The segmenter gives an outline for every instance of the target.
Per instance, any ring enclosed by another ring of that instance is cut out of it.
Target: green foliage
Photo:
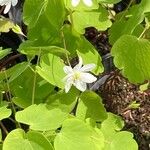
[[[11,131],[6,138],[3,145],[3,150],[15,150],[17,149],[22,150],[26,149],[27,150],[53,150],[53,148],[49,141],[43,136],[44,135],[40,133],[35,131],[30,131],[26,133],[21,129],[18,129]]]
[[[101,74],[104,70],[103,66],[101,62],[102,60],[97,51],[95,50],[94,46],[90,44],[87,40],[86,41],[84,37],[83,39],[80,39],[78,43],[79,45],[79,47],[77,51],[77,54],[83,58],[83,63],[86,64],[94,63],[96,66],[94,70],[93,69],[93,74],[94,72],[97,76],[100,72]]]
[[[11,49],[8,49],[2,50],[2,47],[0,47],[0,59],[4,58],[6,56],[11,53]]]
[[[31,45],[35,43],[31,42],[26,42],[22,44],[21,45],[19,48],[19,49],[21,53],[31,55],[31,56],[38,55],[41,50],[42,55],[43,54],[49,53],[59,56],[65,56],[67,52],[68,55],[69,53],[69,52],[63,48],[55,46],[40,46],[42,47],[37,46],[37,47],[33,45],[33,46]]]
[[[107,118],[107,114],[105,109],[102,103],[102,101],[100,97],[93,92],[92,92],[89,91],[85,92],[81,94],[79,103],[76,114],[78,118],[83,119],[90,118],[98,122],[101,121],[105,120]]]
[[[38,74],[42,77],[47,81],[53,85],[55,85],[61,88],[64,88],[64,84],[62,80],[65,76],[65,74],[63,70],[64,65],[63,60],[62,60],[58,57],[54,55],[50,54],[46,54],[42,56],[41,59],[40,64],[40,68],[38,65],[37,70]]]
[[[25,62],[19,64],[17,64],[15,70],[14,69],[9,79],[9,82],[11,82],[18,77],[29,67],[29,63]]]
[[[73,24],[73,28],[78,32],[82,34],[84,33],[84,29],[87,27],[93,26],[100,30],[105,30],[109,27],[111,26],[111,22],[108,18],[108,12],[102,7],[101,6],[98,10],[86,11],[80,12],[82,11],[76,11],[72,14]]]
[[[68,113],[64,112],[58,108],[51,108],[53,109],[48,108],[46,104],[41,104],[37,105],[35,104],[28,107],[21,111],[18,111],[16,114],[16,119],[17,121],[22,123],[27,124],[30,126],[30,129],[35,130],[45,131],[48,130],[54,130],[60,127],[63,121],[68,117]]]
[[[65,120],[62,126],[61,132],[57,135],[54,142],[54,146],[56,150],[66,150],[67,147],[67,150],[85,150],[83,149],[90,150],[102,150],[104,146],[104,139],[103,135],[99,129],[93,129],[85,123],[83,121],[73,118],[71,119],[69,119]]]
[[[10,86],[14,97],[13,96],[13,101],[14,103],[22,108],[24,108],[30,106],[32,104],[33,96],[33,88],[34,84],[35,72],[29,68],[28,69],[12,82],[11,82]],[[49,93],[53,92],[54,88],[53,86],[48,83],[44,80],[37,74],[36,77],[34,97],[34,103],[37,104],[44,102],[49,94]],[[13,74],[15,71],[12,73]],[[10,78],[11,80],[11,77]]]
[[[126,34],[132,35],[134,32],[134,31],[139,24],[143,21],[145,17],[147,12],[150,12],[149,5],[150,7],[150,1],[144,0],[142,0],[142,1],[139,5],[131,7],[131,9],[128,13],[128,11],[122,12],[124,13],[120,16],[118,18],[114,24],[112,26],[110,30],[110,40],[111,44],[114,44],[117,40],[118,39],[123,35]]]
[[[10,30],[14,25],[14,24],[11,20],[6,18],[0,17],[0,32],[9,32]]]
[[[120,2],[122,0],[98,0],[98,2],[103,3],[114,4]]]
[[[11,109],[6,108],[8,107],[8,103],[4,101],[2,103],[1,101],[0,108],[0,120],[7,118],[11,115],[12,111],[11,113]]]
[[[137,144],[133,139],[133,134],[129,132],[125,131],[120,131],[123,127],[123,121],[120,119],[121,118],[110,113],[108,114],[108,118],[102,122],[101,127],[102,128],[100,128],[105,138],[105,140],[107,144],[105,146],[104,150],[121,150],[119,149],[126,150],[133,150],[133,149],[137,150],[138,148]],[[126,145],[128,145],[129,144],[128,148]]]
[[[64,93],[64,91],[60,91],[54,94],[51,94],[47,99],[46,104],[47,102],[47,107],[51,109],[53,108],[57,108],[61,109],[61,111],[68,113],[70,113],[73,109],[75,106],[77,102],[77,96],[79,93],[79,91],[73,88],[68,92],[70,93]]]
[[[112,45],[111,54],[114,58],[113,61],[115,65],[130,82],[137,83],[142,83],[146,80],[150,80],[150,46],[149,39],[150,31],[149,27],[150,17],[150,1],[144,0],[139,4],[128,8],[124,11],[115,15],[110,20],[111,13],[109,8],[110,4],[115,4],[122,0],[92,0],[93,4],[88,7],[85,0],[81,0],[77,6],[72,6],[71,0],[33,0],[25,0],[23,7],[23,20],[27,27],[27,35],[23,34],[21,28],[8,19],[4,18],[0,18],[0,32],[7,32],[11,29],[18,34],[26,36],[27,40],[21,43],[18,50],[21,54],[25,54],[27,59],[26,61],[15,65],[9,68],[5,67],[0,72],[0,120],[10,118],[15,125],[17,129],[12,130],[0,144],[0,149],[7,150],[74,150],[138,150],[137,142],[133,138],[133,134],[123,130],[124,124],[123,120],[118,116],[107,112],[104,106],[102,98],[94,92],[89,90],[82,93],[73,86],[68,93],[65,93],[65,83],[63,79],[66,75],[64,66],[73,67],[78,63],[78,58],[82,57],[84,66],[86,66],[88,71],[90,64],[95,64],[95,68],[92,70],[92,74],[97,77],[105,71],[102,63],[102,59],[95,47],[83,36],[85,32],[85,28],[93,26],[100,31],[109,31],[109,40]],[[76,81],[81,74],[77,71],[74,77],[70,69],[68,75],[68,81]],[[9,54],[12,50],[0,48],[0,60]],[[129,108],[135,108],[139,107],[138,103],[129,104]],[[96,35],[97,38],[101,38],[101,35]],[[103,43],[102,38],[98,44]],[[37,61],[33,64],[33,58]],[[1,134],[0,139],[4,139]]]
[[[149,87],[149,82],[147,82],[147,83],[140,85],[139,90],[140,88],[141,93],[142,92],[146,91]]]
[[[123,75],[129,79],[129,81],[133,82],[134,83],[141,83],[145,80],[150,78],[150,61],[149,63],[150,57],[150,43],[148,40],[144,39],[139,39],[134,36],[128,35],[124,35],[114,44],[112,50],[112,54],[114,57],[114,62],[117,68],[118,68],[121,70],[122,70]]]

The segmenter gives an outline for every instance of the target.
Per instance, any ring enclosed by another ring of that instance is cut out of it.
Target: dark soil
[[[121,115],[125,122],[125,125],[124,130],[127,130],[133,132],[136,140],[138,142],[140,150],[149,150],[150,138],[150,90],[144,91],[146,92],[142,92],[139,90],[139,86],[132,84],[126,79],[116,72],[113,73],[107,80],[104,85],[103,85],[99,88],[98,92],[101,96],[103,99],[105,106],[107,110],[108,111],[112,112],[118,115]],[[132,102],[135,102],[141,105],[137,108],[131,108],[129,107]]]

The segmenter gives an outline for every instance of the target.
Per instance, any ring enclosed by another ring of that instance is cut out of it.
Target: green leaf
[[[107,114],[103,104],[102,105],[102,100],[98,95],[93,92],[88,91],[83,93],[82,93],[80,97],[80,100],[78,105],[76,114],[78,118],[82,119],[91,118],[96,121],[102,121],[106,119],[107,118]]]
[[[75,11],[72,15],[73,23],[73,28],[78,32],[81,34],[84,34],[86,26],[87,27],[95,26],[93,27],[100,29],[98,30],[103,30],[103,31],[110,27],[112,24],[110,20],[108,18],[108,12],[102,7],[100,7],[99,10],[87,11],[83,12],[79,11]]]
[[[30,64],[27,62],[24,62],[17,64],[11,75],[9,79],[9,82],[11,82],[18,77],[28,68]]]
[[[28,42],[30,41],[22,43],[20,47],[19,48],[20,52],[24,54],[33,55],[38,55],[40,50],[42,56],[42,54],[45,54],[49,53],[59,56],[66,56],[66,54],[69,55],[69,52],[63,48],[55,46],[34,46],[33,44],[33,46],[29,44],[32,44],[32,42]]]
[[[79,46],[77,52],[78,56],[81,56],[83,60],[83,63],[86,64],[94,63],[96,66],[94,70],[92,72],[97,75],[100,73],[102,73],[104,70],[103,66],[101,62],[102,60],[96,49],[95,50],[94,46],[85,39],[83,39],[85,38],[81,39],[78,43]]]
[[[13,26],[12,29],[13,32],[21,35],[25,36],[21,29],[19,25],[17,25],[17,24]]]
[[[78,40],[80,39],[80,35],[69,25],[68,26],[67,24],[63,26],[63,30],[65,42],[67,49],[70,53],[72,56],[73,58],[76,54],[76,50],[78,46]]]
[[[13,81],[11,82],[10,87],[11,90],[14,97],[13,98],[13,102],[17,105],[22,108],[25,108],[31,105],[32,103],[33,93],[33,89],[35,77],[36,76],[35,88],[34,99],[34,103],[37,104],[44,102],[49,94],[54,91],[54,87],[46,81],[41,78],[38,74],[35,74],[35,72],[29,68],[24,72],[17,78]]]
[[[28,125],[30,126],[30,129],[35,130],[45,131],[48,130],[55,130],[60,127],[63,121],[68,117],[68,113],[63,112],[63,111],[58,108],[49,109],[46,104],[42,104],[36,105],[35,104],[28,107],[21,111],[18,111],[15,116],[17,121]]]
[[[106,147],[104,150],[121,150],[119,149],[124,150],[138,150],[138,146],[135,140],[133,140],[133,134],[129,132],[125,131],[120,132],[116,133],[116,134],[111,141],[109,145],[108,143]]]
[[[11,53],[11,49],[3,49],[3,51],[1,46],[0,49],[0,59],[4,58],[6,56]]]
[[[3,145],[1,144],[0,144],[0,150],[4,150],[2,149]]]
[[[111,51],[113,56],[114,56],[114,63],[117,68],[121,70],[122,70],[123,75],[128,78],[130,82],[137,83],[141,83],[145,81],[143,80],[149,80],[150,78],[150,61],[149,63],[150,57],[150,42],[147,40],[143,39],[139,39],[134,36],[126,35],[124,35],[114,44]]]
[[[43,0],[45,1],[41,0],[35,0],[33,4],[32,0],[26,0],[24,4],[24,6],[23,10],[24,10],[23,16],[24,24],[25,22],[27,26],[28,24],[30,28],[34,27],[42,14],[43,14],[47,6],[48,0]]]
[[[27,36],[30,41],[34,41],[33,42],[32,46],[36,47],[39,46],[45,46],[56,45],[61,42],[62,44],[62,39],[60,37],[60,30],[58,31],[50,24],[48,19],[45,15],[44,13],[39,19],[36,24],[33,28],[29,28],[31,26],[28,26],[28,32],[28,36]]]
[[[31,0],[26,0],[24,6],[24,11],[23,15],[24,21],[28,26],[28,39],[31,40],[36,40],[38,44],[46,46],[45,45],[45,44],[48,46],[51,40],[52,41],[59,39],[60,34],[60,29],[62,26],[66,16],[65,17],[66,10],[65,12],[64,1],[62,0],[38,0],[34,1],[34,3],[33,4]],[[33,8],[37,8],[34,10],[33,12]],[[57,36],[57,37],[55,36],[56,34]],[[59,7],[59,12],[58,10]]]
[[[47,7],[45,12],[47,17],[49,21],[57,30],[61,28],[64,22],[65,18],[66,12],[64,4],[64,0],[48,0],[48,2]],[[59,12],[58,10],[59,7]]]
[[[10,19],[6,18],[1,18],[0,16],[0,32],[9,32],[12,27],[14,26],[14,24]]]
[[[146,91],[149,87],[149,82],[147,82],[147,83],[140,85],[139,90],[140,88],[141,93],[142,92]]]
[[[62,60],[58,57],[51,54],[46,54],[41,57],[40,66],[42,67],[37,67],[37,70],[38,74],[48,82],[55,86],[57,86],[61,88],[64,88],[64,82],[62,80],[65,76],[65,74],[63,70],[64,64]]]
[[[102,122],[102,123],[100,128],[103,133],[105,137],[108,141],[111,141],[112,137],[117,133],[115,132],[118,132],[123,128],[124,124],[124,123],[120,116],[115,115],[111,113],[108,113],[108,118]]]
[[[21,129],[16,129],[12,131],[7,135],[7,136],[4,142],[3,146],[3,150],[26,150],[24,149],[29,150],[54,150],[51,144],[46,138],[46,137],[43,136],[43,134],[35,131],[30,131],[26,133]]]
[[[119,116],[109,113],[108,114],[108,118],[102,122],[101,127],[101,129],[100,129],[104,135],[105,139],[105,142],[108,144],[105,144],[105,146],[104,150],[138,150],[138,146],[134,139],[133,138],[133,134],[129,132],[123,131],[120,132],[121,129],[123,128],[124,124],[122,120]],[[129,145],[128,147],[125,145]]]
[[[11,113],[11,109],[6,108],[8,107],[8,104],[7,103],[3,101],[0,105],[0,120],[7,118],[11,115],[12,111]]]
[[[97,1],[101,3],[105,3],[112,4],[119,3],[121,0],[99,0]]]
[[[114,22],[109,32],[110,38],[110,43],[113,44],[117,41],[118,38],[125,34],[127,34],[132,35],[137,26],[144,20],[145,14],[145,13],[150,12],[149,7],[150,9],[150,1],[145,0],[141,0],[143,1],[138,5],[133,6],[129,12],[125,11],[126,12],[122,13],[121,17],[119,17],[115,23]],[[130,14],[130,17],[129,18],[125,17],[128,15],[129,16]]]
[[[129,104],[128,108],[131,109],[136,109],[140,107],[140,103],[136,102],[136,100],[134,101],[133,102]]]
[[[73,109],[75,106],[77,102],[77,98],[79,94],[79,92],[80,91],[76,90],[76,88],[70,88],[72,89],[68,92],[70,93],[64,93],[64,91],[56,92],[58,93],[49,96],[47,100],[47,107],[50,108],[58,108],[62,110],[64,112],[70,113]]]
[[[55,150],[102,150],[104,147],[104,141],[103,134],[97,129],[92,128],[82,121],[74,118],[70,119],[65,120],[62,126],[60,133],[58,133],[54,141],[54,144]]]

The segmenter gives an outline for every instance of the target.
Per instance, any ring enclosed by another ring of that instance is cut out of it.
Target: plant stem
[[[5,77],[6,81],[6,85],[7,87],[8,93],[6,93],[6,95],[11,105],[13,114],[15,115],[16,113],[15,107],[12,101],[12,99],[10,91],[10,87],[8,81],[8,77],[6,71],[4,70]],[[22,128],[21,127],[20,123],[16,121],[16,127]]]
[[[8,131],[7,130],[1,121],[0,120],[0,125],[2,129],[5,133],[7,135],[8,135]]]
[[[145,27],[143,31],[138,38],[138,40],[142,38],[145,33],[148,29],[148,27]]]
[[[121,21],[122,19],[125,15],[127,12],[127,11],[130,7],[134,0],[131,0],[129,4],[128,5],[128,6],[125,10],[123,14],[120,19]]]
[[[37,73],[35,68],[34,73],[33,85],[32,94],[32,104],[34,104],[35,96],[36,85]],[[39,50],[38,56],[37,63],[36,65],[40,64],[39,63],[41,51],[41,47]]]
[[[69,65],[70,66],[71,66],[67,52],[68,52],[66,48],[66,43],[64,34],[62,30],[61,29],[61,34],[63,42],[64,48],[66,51],[65,55],[66,53],[66,58]]]

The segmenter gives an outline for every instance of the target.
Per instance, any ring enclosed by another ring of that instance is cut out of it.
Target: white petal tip
[[[89,7],[92,7],[93,3],[92,0],[83,0],[84,4]]]
[[[79,5],[80,1],[81,0],[72,0],[71,3],[71,4],[73,7],[77,7]]]

